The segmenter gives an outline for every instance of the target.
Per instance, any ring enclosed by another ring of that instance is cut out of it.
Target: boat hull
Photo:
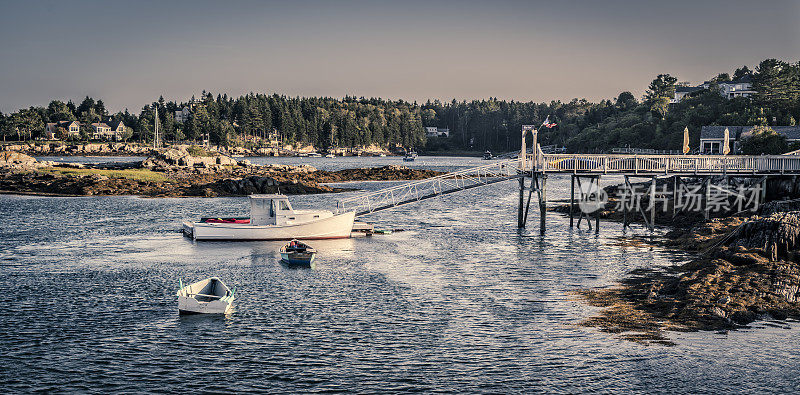
[[[315,257],[315,253],[291,253],[281,252],[281,258],[284,263],[291,265],[300,265],[309,266],[313,264]]]
[[[193,298],[190,297],[178,296],[178,306],[179,314],[183,315],[196,314],[225,314],[229,313],[232,307],[232,304],[226,301],[218,300],[207,302],[200,302]]]
[[[320,220],[290,225],[276,225],[258,226],[246,224],[211,223],[195,223],[185,226],[185,232],[190,234],[196,240],[216,240],[235,241],[258,240],[324,239],[349,238],[353,227],[355,212],[348,212]]]

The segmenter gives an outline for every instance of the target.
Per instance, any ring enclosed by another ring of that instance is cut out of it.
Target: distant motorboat
[[[311,152],[306,155],[309,157],[322,157],[322,154],[315,152]]]
[[[290,243],[281,247],[280,251],[281,257],[283,262],[290,265],[296,265],[311,266],[315,258],[316,250],[308,245],[297,240],[293,239]]]
[[[381,157],[386,157],[386,154],[384,153],[382,153],[378,156]]]
[[[234,297],[234,292],[230,289],[216,276],[184,286],[180,281],[180,288],[177,293],[179,314],[226,314],[231,310]]]
[[[331,153],[329,153],[325,155],[325,158],[332,158],[336,157]]]
[[[491,151],[488,150],[484,152],[483,157],[484,160],[489,160],[493,159],[493,155],[492,155]]]
[[[411,151],[407,153],[406,154],[403,159],[405,161],[415,161],[416,157],[417,159],[417,154],[414,150]]]
[[[293,210],[287,196],[276,194],[250,195],[250,217],[242,218],[204,218],[199,222],[183,222],[183,232],[195,240],[223,240],[228,241],[263,240],[320,239],[349,238],[352,231],[355,215],[354,211],[336,214],[326,210]]]

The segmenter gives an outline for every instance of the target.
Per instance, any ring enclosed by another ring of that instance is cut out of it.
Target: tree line
[[[277,131],[285,143],[311,144],[320,149],[376,145],[386,147],[412,147],[439,150],[509,151],[518,149],[522,124],[539,124],[548,117],[555,127],[540,129],[539,143],[566,146],[571,152],[600,152],[616,147],[680,149],[684,127],[689,127],[693,147],[698,145],[700,128],[705,125],[760,126],[795,125],[800,116],[800,64],[767,58],[751,71],[747,66],[736,69],[732,74],[722,73],[711,79],[707,88],[694,91],[678,103],[669,103],[681,83],[669,74],[658,75],[651,83],[641,100],[628,91],[594,104],[584,99],[544,103],[509,101],[492,98],[482,100],[441,102],[437,100],[424,103],[348,96],[341,99],[326,97],[292,97],[251,93],[237,98],[205,92],[187,102],[164,101],[163,97],[145,106],[137,113],[126,111],[109,114],[102,100],[86,97],[78,105],[53,99],[47,107],[30,107],[7,115],[0,113],[0,133],[4,138],[21,140],[43,137],[46,123],[75,119],[83,124],[80,138],[87,139],[91,134],[91,122],[121,120],[128,128],[124,137],[130,141],[152,142],[156,112],[163,141],[174,142],[207,140],[216,145],[258,145],[273,131]],[[752,97],[725,98],[719,94],[719,83],[751,77],[755,93]],[[426,138],[425,126],[450,128],[450,137]],[[189,118],[183,123],[176,122],[175,113],[185,107],[191,108]]]

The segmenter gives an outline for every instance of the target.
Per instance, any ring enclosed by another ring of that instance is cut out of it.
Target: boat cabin
[[[258,226],[273,225],[291,225],[314,221],[326,218],[332,217],[333,213],[329,211],[303,210],[294,210],[291,205],[286,195],[274,194],[260,194],[256,195],[249,195],[251,208],[250,219],[250,225]]]

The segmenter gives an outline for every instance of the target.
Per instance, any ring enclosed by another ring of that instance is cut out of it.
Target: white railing
[[[472,188],[479,187],[514,178],[520,177],[518,158],[500,161],[494,161],[490,164],[449,173],[418,181],[414,181],[337,201],[337,212],[355,211],[358,216],[437,196]]]
[[[545,172],[600,173],[629,173],[636,174],[640,173],[687,174],[713,173],[717,174],[736,173],[800,173],[800,157],[779,155],[769,156],[674,155],[625,155],[583,154],[545,154],[541,153],[536,157],[528,155],[526,170],[533,170]]]

